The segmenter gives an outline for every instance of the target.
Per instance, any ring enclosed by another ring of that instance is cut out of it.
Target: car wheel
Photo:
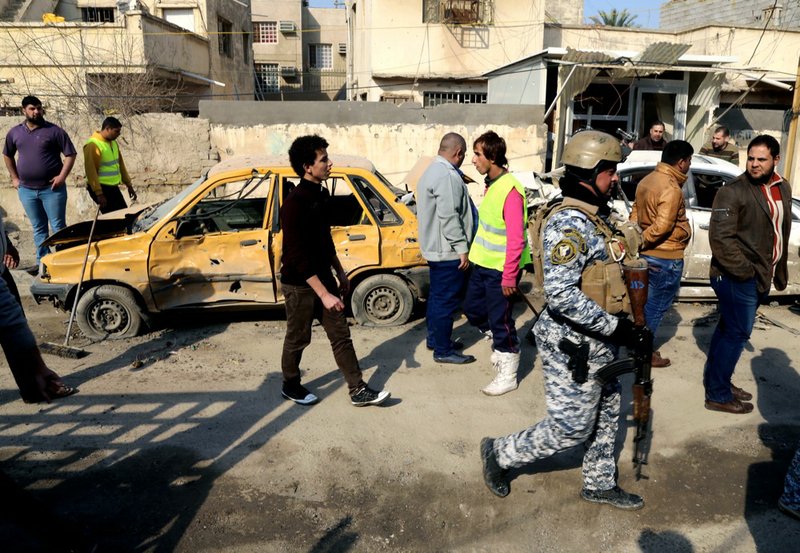
[[[352,293],[351,304],[354,317],[358,323],[370,326],[390,326],[404,324],[409,320],[414,306],[414,297],[406,281],[399,276],[387,274],[380,274],[368,277],[358,284]]]
[[[76,319],[78,326],[84,335],[91,339],[102,339],[106,338],[115,339],[128,338],[137,335],[142,325],[142,319],[139,306],[132,291],[124,287],[113,285],[103,285],[92,288],[82,295],[78,301]]]

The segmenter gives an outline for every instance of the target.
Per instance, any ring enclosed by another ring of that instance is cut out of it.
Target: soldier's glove
[[[640,332],[635,327],[632,321],[626,318],[619,318],[618,321],[617,327],[609,337],[609,341],[620,346],[632,347],[637,344]]]

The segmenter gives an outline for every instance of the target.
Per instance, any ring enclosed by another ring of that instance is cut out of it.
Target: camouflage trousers
[[[615,351],[603,342],[583,337],[590,342],[589,365],[589,379],[583,384],[576,384],[568,367],[569,357],[557,347],[562,336],[577,337],[571,330],[556,323],[545,312],[534,328],[538,350],[543,365],[547,414],[544,420],[520,432],[496,439],[494,445],[499,465],[504,468],[518,467],[550,456],[560,451],[583,444],[586,448],[582,466],[584,488],[590,490],[605,490],[616,486],[614,450],[620,411],[620,386],[617,380],[602,386],[592,377],[596,371],[614,359]]]
[[[799,446],[790,465],[785,480],[784,491],[780,499],[781,503],[787,507],[794,510],[800,510],[800,448]]]

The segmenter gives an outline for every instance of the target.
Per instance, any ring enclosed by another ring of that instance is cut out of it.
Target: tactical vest
[[[610,314],[631,313],[631,307],[622,271],[621,262],[626,258],[636,258],[641,244],[641,231],[635,224],[625,223],[615,227],[610,225],[597,215],[598,207],[569,197],[557,200],[539,208],[529,222],[529,235],[531,239],[531,253],[535,282],[538,287],[543,287],[543,242],[542,237],[545,226],[550,217],[558,212],[570,209],[577,210],[584,214],[603,235],[608,256],[606,260],[596,261],[584,269],[581,275],[580,289],[589,298]]]
[[[101,185],[112,186],[118,186],[121,182],[121,175],[119,161],[119,149],[116,141],[109,142],[93,137],[87,139],[87,143],[91,143],[97,146],[100,152],[100,165],[98,169],[98,180]]]
[[[513,187],[522,197],[524,221],[527,221],[527,209],[524,190],[518,180],[508,172],[491,184],[478,210],[478,228],[469,253],[469,260],[474,263],[483,267],[503,271],[506,257],[506,248],[507,244],[506,225],[503,215],[503,209],[506,198]],[[520,260],[520,268],[529,264],[531,260],[529,242],[525,236],[525,245]],[[523,235],[525,230],[523,225]]]

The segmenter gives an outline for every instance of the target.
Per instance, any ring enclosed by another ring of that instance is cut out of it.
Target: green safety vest
[[[119,149],[116,141],[109,142],[93,137],[88,139],[87,144],[92,143],[96,145],[100,152],[100,166],[98,169],[98,180],[101,185],[112,186],[118,186],[121,182],[121,175],[119,161]]]
[[[530,247],[526,236],[527,209],[524,189],[518,180],[508,172],[491,184],[478,210],[479,215],[478,230],[469,252],[469,260],[475,264],[502,272],[505,264],[507,239],[505,222],[503,218],[503,209],[506,198],[513,187],[522,196],[524,217],[523,224],[523,233],[525,244],[520,260],[520,268],[531,262]]]

